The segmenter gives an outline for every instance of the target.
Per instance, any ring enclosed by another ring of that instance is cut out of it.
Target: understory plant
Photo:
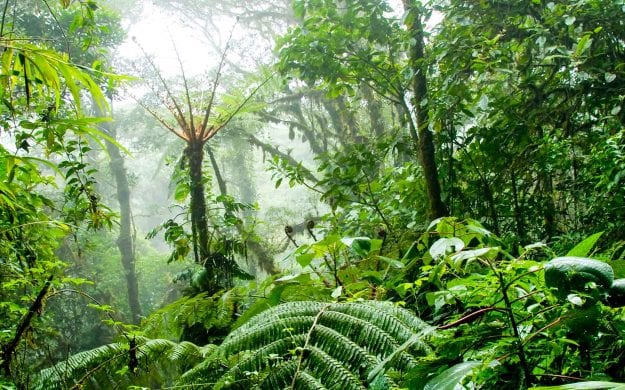
[[[301,247],[294,254],[302,268],[220,297],[185,298],[183,303],[161,311],[154,323],[176,319],[166,312],[175,308],[179,317],[202,312],[202,301],[226,314],[197,316],[197,321],[221,321],[231,329],[223,339],[213,338],[203,348],[190,343],[137,337],[75,357],[43,372],[40,381],[47,388],[63,388],[86,376],[118,378],[119,383],[148,384],[165,382],[149,373],[162,365],[161,372],[178,372],[176,379],[167,378],[167,384],[197,388],[392,388],[433,389],[553,386],[560,389],[577,388],[567,383],[589,380],[593,388],[612,388],[625,379],[623,366],[625,318],[622,307],[614,303],[615,293],[600,273],[612,267],[598,260],[585,259],[601,235],[592,235],[565,254],[564,262],[573,266],[563,270],[562,280],[582,280],[582,284],[545,282],[544,269],[559,264],[551,250],[541,243],[510,249],[475,220],[437,219],[405,250],[385,254],[383,239],[362,237],[329,237]],[[75,372],[81,375],[66,374],[62,386],[55,372]],[[306,291],[316,291],[315,301],[305,299]],[[600,279],[588,276],[587,264],[601,265],[589,271]],[[183,351],[194,357],[180,360]]]

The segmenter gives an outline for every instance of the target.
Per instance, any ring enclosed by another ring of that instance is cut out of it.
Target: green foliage
[[[216,344],[223,339],[228,332],[235,317],[236,309],[240,299],[236,289],[226,293],[213,296],[209,296],[205,293],[201,293],[194,296],[185,296],[157,310],[144,320],[142,329],[146,336],[154,338],[164,338],[176,341],[190,336],[186,333],[191,329],[199,329],[200,334],[194,337],[201,338],[203,342]]]
[[[362,81],[375,85],[375,89],[380,88],[383,95],[388,94],[394,97],[401,95],[408,80],[401,73],[401,63],[397,62],[402,34],[399,21],[388,17],[391,9],[387,2],[363,0],[346,3],[339,9],[332,0],[315,2],[299,1],[294,2],[295,15],[302,20],[301,24],[290,29],[288,33],[279,40],[278,47],[280,57],[279,68],[282,72],[294,74],[310,85],[325,91],[329,97],[336,98],[343,94],[354,95],[357,84]]]
[[[438,337],[433,340],[435,354],[412,371],[413,387],[426,386],[427,381],[463,380],[487,387],[529,385],[533,383],[552,384],[558,375],[582,376],[593,370],[604,372],[617,369],[601,346],[612,344],[622,336],[621,311],[610,314],[610,310],[600,302],[606,296],[596,287],[600,282],[584,284],[581,290],[561,294],[549,289],[551,277],[545,272],[546,284],[542,274],[543,262],[530,260],[546,253],[539,245],[523,248],[517,258],[509,254],[503,246],[490,246],[498,240],[489,232],[474,225],[475,221],[461,222],[447,218],[433,222],[430,231],[444,236],[435,240],[424,257],[417,280],[404,287],[403,297],[421,316],[438,324]],[[460,239],[452,246],[437,249],[436,243],[456,237]],[[622,343],[617,342],[607,354],[622,354]],[[604,272],[610,265],[596,261]],[[501,364],[488,365],[483,362],[497,361]],[[468,364],[455,366],[459,360]],[[430,378],[438,372],[437,379]]]
[[[83,283],[85,279],[62,276],[67,265],[57,257],[71,240],[77,241],[82,228],[111,227],[113,215],[102,203],[95,189],[94,171],[86,157],[110,139],[95,128],[103,120],[84,117],[86,99],[106,111],[108,105],[100,86],[102,79],[113,76],[72,62],[67,53],[47,47],[30,36],[33,31],[25,31],[21,25],[8,25],[9,21],[3,17],[2,50],[0,57],[0,123],[3,131],[3,145],[0,149],[0,226],[1,243],[0,248],[0,324],[0,362],[3,375],[11,377],[18,387],[25,387],[44,354],[44,348],[30,348],[51,341],[42,335],[52,333],[47,317],[40,319],[45,300],[52,291],[72,288]],[[14,4],[12,23],[22,16],[35,21],[37,12],[22,8],[24,4]],[[22,353],[28,358],[16,360],[17,353]],[[82,2],[76,7],[89,6],[90,2]],[[41,18],[51,17],[46,9]],[[52,341],[45,350],[51,354]],[[45,32],[37,31],[36,36],[46,36]],[[6,16],[9,6],[7,2],[4,9]],[[87,9],[84,17],[89,18]]]
[[[620,220],[620,198],[613,184],[619,180],[619,158],[609,158],[620,154],[623,123],[621,92],[623,86],[619,63],[620,49],[614,43],[623,38],[622,25],[606,15],[624,15],[621,2],[584,1],[540,2],[514,2],[505,7],[492,3],[450,2],[440,8],[444,17],[433,37],[432,65],[439,74],[433,81],[431,90],[435,104],[434,118],[441,135],[440,141],[445,155],[444,186],[453,198],[449,200],[456,215],[481,216],[483,222],[497,233],[513,235],[522,242],[546,238],[563,240],[564,254],[571,243],[591,233],[606,230],[616,240],[622,231],[611,221]]]
[[[123,383],[146,384],[162,375],[174,375],[176,369],[180,370],[198,363],[215,350],[214,346],[199,347],[188,342],[177,343],[163,339],[148,339],[140,337],[134,337],[120,342],[106,345],[92,350],[81,352],[54,366],[41,371],[32,388],[37,389],[63,389],[90,385],[107,386],[119,385]],[[165,376],[161,380],[167,380]]]
[[[67,87],[73,98],[73,102],[77,110],[81,110],[81,93],[84,89],[92,95],[99,106],[104,110],[108,104],[99,86],[86,71],[69,63],[68,57],[55,51],[44,49],[40,47],[23,41],[4,40],[3,44],[6,48],[0,57],[2,80],[2,88],[0,92],[0,97],[8,102],[9,107],[13,106],[16,93],[16,86],[23,86],[27,105],[36,95],[54,97],[54,107],[61,107],[61,95],[63,88]]]
[[[284,304],[268,310],[248,321],[229,335],[219,348],[219,353],[233,363],[214,386],[233,388],[282,387],[294,384],[299,387],[308,384],[329,387],[339,385],[351,388],[362,388],[375,380],[385,382],[388,387],[393,383],[402,384],[404,373],[415,365],[415,358],[428,352],[429,348],[423,339],[434,330],[407,311],[385,302],[340,303],[328,304],[302,301]],[[210,365],[201,365],[186,373],[181,379],[181,383],[192,383],[197,378],[215,378]],[[369,374],[384,362],[373,377]],[[378,372],[383,378],[377,379]]]
[[[160,227],[173,251],[169,262],[194,258],[195,263],[178,277],[189,282],[188,295],[148,317],[143,326],[148,338],[131,339],[81,353],[42,372],[37,385],[43,389],[91,384],[105,386],[144,385],[249,388],[261,387],[436,388],[618,388],[624,379],[625,323],[623,296],[622,278],[625,154],[624,138],[623,3],[593,0],[481,2],[403,2],[425,16],[435,9],[443,18],[427,38],[426,57],[409,64],[407,53],[416,46],[387,1],[294,1],[293,10],[298,21],[279,42],[279,71],[296,79],[283,84],[284,94],[274,100],[280,109],[265,107],[258,117],[287,126],[292,140],[298,132],[318,157],[316,173],[271,145],[249,137],[271,155],[275,184],[302,185],[318,193],[330,208],[307,242],[292,253],[289,272],[217,295],[204,294],[214,285],[204,261],[227,266],[245,258],[248,240],[257,238],[241,226],[251,206],[225,194],[202,193],[210,208],[200,216],[208,220],[206,256],[193,251],[198,226],[185,212]],[[112,218],[96,192],[96,174],[85,161],[106,138],[92,128],[99,122],[78,117],[83,91],[104,105],[95,80],[106,74],[69,64],[68,56],[12,35],[1,34],[4,51],[0,59],[0,120],[10,142],[0,148],[0,345],[9,346],[51,277],[56,290],[66,287],[55,250],[69,232],[78,246],[83,228],[111,227]],[[405,131],[414,111],[428,114],[434,135],[444,195],[452,215],[425,225],[426,199],[421,169],[408,161],[409,149]],[[95,23],[93,2],[79,2],[83,14],[64,13],[60,19],[87,49]],[[200,139],[209,138],[248,100],[243,95],[222,96]],[[189,159],[182,159],[175,173],[173,194],[177,204],[184,204],[197,186],[210,183],[208,176],[197,175],[195,184],[187,176]],[[428,80],[429,98],[412,106],[408,103],[416,69]],[[191,94],[186,85],[188,112],[176,106],[178,122],[197,120],[192,105],[208,102],[199,94]],[[34,345],[53,332],[50,327],[30,333]],[[55,175],[63,178],[63,195],[48,196],[60,183]],[[10,380],[23,388],[30,371]],[[32,17],[25,23],[36,27],[51,22]],[[193,125],[177,135],[198,136]],[[416,12],[406,12],[404,23],[411,25]],[[569,258],[594,256],[603,263]],[[586,383],[565,384],[573,378],[589,379]],[[93,49],[80,59],[98,58]],[[102,252],[102,265],[114,257]],[[96,306],[108,313],[113,303]],[[102,40],[119,38],[114,30]]]

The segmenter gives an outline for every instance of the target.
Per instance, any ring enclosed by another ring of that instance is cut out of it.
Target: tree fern
[[[253,318],[231,333],[206,364],[201,364],[188,371],[180,378],[179,385],[196,383],[199,378],[210,378],[217,381],[216,388],[280,388],[291,387],[307,389],[327,388],[348,389],[362,389],[379,380],[378,375],[368,378],[373,370],[379,370],[382,364],[381,373],[392,371],[398,375],[381,377],[386,385],[401,384],[402,374],[416,365],[416,357],[429,353],[430,349],[421,337],[432,331],[430,327],[411,313],[386,302],[341,303],[291,302],[270,309]],[[216,359],[229,363],[228,370],[216,379],[214,369]]]
[[[327,303],[303,301],[287,303],[271,308],[252,318],[228,335],[222,345],[199,347],[189,342],[176,343],[165,339],[137,338],[135,360],[138,367],[137,375],[131,375],[131,354],[128,342],[120,342],[76,354],[67,360],[41,372],[34,389],[57,389],[89,384],[102,388],[119,387],[128,384],[174,385],[172,378],[177,378],[176,385],[189,386],[195,389],[230,388],[248,389],[253,388],[342,389],[387,388],[402,384],[402,374],[416,366],[416,357],[429,353],[430,349],[422,339],[434,329],[407,311],[387,302]]]
[[[64,361],[41,371],[32,387],[36,389],[65,389],[88,384],[92,384],[97,388],[117,387],[125,383],[139,384],[143,381],[147,382],[155,376],[165,377],[169,374],[173,376],[196,365],[212,353],[217,347],[213,345],[200,347],[188,342],[177,343],[162,339],[149,339],[136,337],[136,353],[131,354],[128,341],[110,344],[75,354]],[[137,372],[133,373],[128,369],[131,356],[136,357],[137,367]]]
[[[213,330],[216,338],[220,341],[218,334],[227,331],[234,318],[237,303],[241,298],[234,289],[225,293],[211,296],[205,292],[194,296],[185,296],[151,314],[142,324],[142,329],[147,336],[157,338],[165,338],[173,340],[180,340],[185,328],[199,324],[208,330]]]

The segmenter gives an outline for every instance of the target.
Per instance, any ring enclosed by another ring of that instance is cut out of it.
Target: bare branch
[[[175,112],[172,112],[176,118],[183,130],[188,129],[188,128],[183,112],[173,94],[170,89],[168,83],[164,79],[160,71],[156,65],[151,59],[141,45],[140,46],[136,40],[134,40],[135,44],[139,47],[143,54],[145,59],[146,59],[154,71],[156,72],[157,76],[165,89],[167,95],[172,102],[175,108]],[[176,111],[178,115],[176,117]]]
[[[204,139],[209,117],[213,106],[215,97],[216,91],[222,70],[224,65],[227,52],[230,45],[235,27],[238,21],[238,18],[234,25],[233,25],[228,39],[220,60],[210,97],[209,102],[206,109],[205,114],[200,131],[199,138]],[[208,140],[212,135],[206,139]]]
[[[153,110],[149,107],[133,97],[134,100],[153,117],[162,125],[169,131],[185,141],[189,141],[189,140],[184,132],[176,129],[175,127],[168,123],[162,118]]]
[[[189,139],[196,139],[196,133],[194,123],[192,104],[190,96],[189,88],[183,65],[176,45],[172,36],[172,44],[180,67],[186,98],[188,107],[189,117],[190,129],[187,129]]]

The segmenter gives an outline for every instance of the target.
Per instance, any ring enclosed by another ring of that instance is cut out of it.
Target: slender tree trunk
[[[219,190],[222,195],[226,195],[228,191],[225,180],[224,180],[213,152],[209,145],[206,145],[206,150],[209,157],[218,186]]]
[[[447,215],[448,211],[442,200],[440,184],[438,180],[438,171],[435,158],[435,150],[432,133],[429,129],[429,115],[427,105],[428,94],[427,87],[426,71],[424,63],[424,41],[423,26],[421,20],[421,12],[416,1],[412,0],[402,0],[406,12],[412,15],[407,27],[414,39],[414,43],[409,54],[414,69],[413,88],[414,97],[413,106],[415,111],[417,140],[416,144],[425,178],[428,197],[430,205],[430,218],[437,218]]]
[[[136,261],[133,235],[132,234],[132,220],[130,202],[130,189],[126,170],[123,158],[118,148],[107,141],[106,145],[110,158],[110,167],[116,183],[118,200],[120,209],[120,230],[117,243],[121,256],[121,260],[125,275],[127,287],[128,301],[133,324],[139,324],[141,317],[141,307],[139,299],[139,295],[138,280],[136,272]],[[115,138],[115,130],[108,130],[111,137]]]
[[[116,184],[117,197],[120,210],[120,230],[117,243],[126,280],[128,300],[132,324],[139,324],[142,315],[139,294],[138,280],[136,270],[136,260],[134,244],[134,239],[132,233],[132,216],[130,202],[130,189],[127,172],[125,166],[124,159],[118,147],[107,141],[105,146],[110,157],[110,168],[115,180]],[[116,131],[108,122],[102,123],[102,128],[112,139],[116,139]],[[102,112],[97,108],[97,104],[94,104],[97,116],[102,116]]]

